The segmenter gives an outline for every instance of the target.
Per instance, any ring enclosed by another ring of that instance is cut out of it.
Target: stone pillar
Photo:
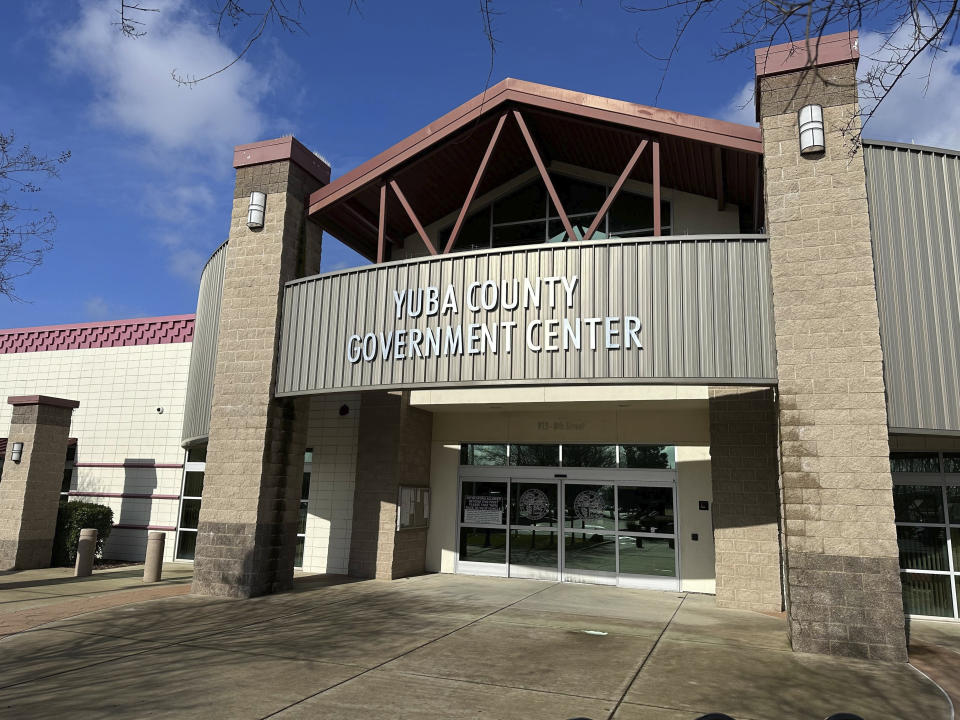
[[[0,569],[29,569],[50,567],[72,412],[80,403],[76,401],[37,395],[8,398],[8,403],[14,406],[8,435],[7,456],[0,485]],[[21,461],[15,463],[10,456],[15,443],[24,443]]]
[[[788,610],[793,649],[899,662],[907,658],[892,496],[881,344],[862,152],[855,140],[859,130],[856,70],[858,56],[855,32],[821,38],[815,61],[809,61],[805,44],[779,46],[757,52],[757,107],[763,135],[767,228],[770,240],[779,383],[782,489]],[[798,110],[809,103],[823,106],[826,150],[813,156],[799,154]]]
[[[768,612],[779,612],[783,609],[782,570],[779,515],[780,511],[777,447],[777,415],[773,388],[710,387],[709,394],[711,472],[713,487],[713,515],[716,561],[716,601],[718,606]]]
[[[308,408],[307,398],[281,399],[274,397],[283,288],[285,281],[318,272],[321,230],[307,219],[307,197],[329,180],[329,167],[292,137],[237,147],[234,158],[237,175],[225,270],[203,496],[199,522],[192,591],[197,594],[247,597],[290,589],[292,580]],[[248,201],[252,190],[266,193],[264,228],[247,228]]]
[[[358,435],[358,451],[349,565],[349,575],[357,577],[391,579],[424,573],[427,531],[423,529],[396,530],[399,486],[429,487],[432,431],[432,413],[408,406],[407,393],[369,392],[363,395]]]

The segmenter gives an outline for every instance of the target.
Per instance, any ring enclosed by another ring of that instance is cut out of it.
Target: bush
[[[108,506],[77,501],[70,501],[60,505],[54,542],[51,564],[55,566],[70,566],[75,564],[80,531],[85,528],[95,528],[99,532],[96,547],[96,557],[102,557],[103,544],[111,532],[113,521],[113,510]]]

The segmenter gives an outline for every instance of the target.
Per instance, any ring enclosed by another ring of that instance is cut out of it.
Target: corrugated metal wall
[[[216,360],[220,313],[227,246],[226,241],[214,252],[202,272],[197,306],[194,336],[192,345],[186,395],[182,439],[184,445],[208,437]]]
[[[957,153],[909,145],[867,142],[864,146],[870,221],[876,272],[885,380],[887,388],[889,425],[893,429],[925,431],[960,432],[960,233],[960,158]]]
[[[277,395],[291,395],[365,388],[397,388],[586,382],[727,382],[776,383],[768,243],[764,236],[716,237],[694,236],[560,244],[477,252],[373,266],[294,281],[286,286]],[[351,336],[416,328],[421,331],[449,324],[462,328],[465,341],[469,323],[497,324],[514,320],[518,326],[511,353],[504,352],[502,337],[498,352],[350,362],[346,351]],[[582,351],[535,352],[528,348],[523,333],[530,321],[635,315],[642,321],[643,350],[607,350],[603,342],[592,352],[584,339]],[[574,306],[506,309],[472,312],[463,307],[462,296],[471,282],[579,276]],[[396,318],[393,291],[434,286],[443,292],[448,285],[455,286],[461,313],[444,317]]]

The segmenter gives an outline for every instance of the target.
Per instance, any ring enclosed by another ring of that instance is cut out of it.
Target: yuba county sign
[[[426,318],[432,323],[422,329],[414,327],[352,335],[347,339],[346,356],[349,363],[470,355],[503,352],[510,354],[521,341],[530,352],[578,352],[584,349],[595,351],[600,347],[610,350],[643,350],[640,335],[642,324],[636,315],[615,316],[532,319],[523,326],[515,319],[457,324],[461,306],[473,313],[486,313],[502,310],[512,314],[521,307],[525,310],[562,307],[572,311],[580,276],[574,275],[493,281],[472,281],[464,289],[452,284],[442,290],[436,286],[392,291],[396,320]]]
[[[767,240],[762,235],[728,238],[698,236],[549,244],[446,255],[362,267],[293,281],[285,286],[276,394],[286,396],[351,390],[589,383],[722,383],[773,384],[776,380]]]

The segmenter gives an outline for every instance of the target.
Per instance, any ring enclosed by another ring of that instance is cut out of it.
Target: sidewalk
[[[94,571],[92,577],[74,578],[72,568],[52,568],[24,571],[0,571],[0,638],[72,616],[123,605],[189,593],[192,576],[192,564],[166,563],[163,568],[162,582],[146,585],[142,582],[143,566],[139,565]]]

